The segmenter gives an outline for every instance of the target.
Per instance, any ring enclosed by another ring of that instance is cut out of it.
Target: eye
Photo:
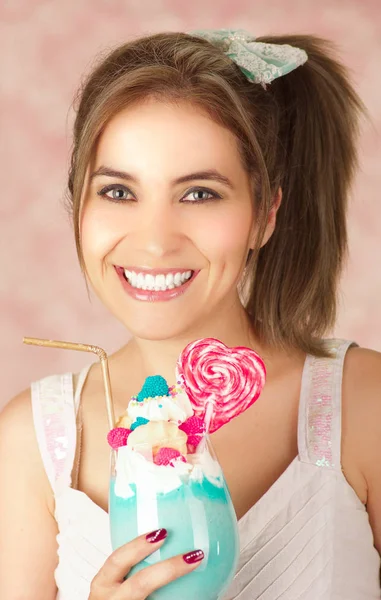
[[[100,196],[105,197],[110,200],[116,202],[120,202],[136,200],[132,197],[131,199],[129,196],[132,196],[132,192],[124,186],[119,184],[111,184],[106,186],[96,193]]]
[[[210,189],[204,188],[193,188],[188,191],[186,195],[182,198],[182,202],[199,204],[215,200],[223,198],[218,194]]]

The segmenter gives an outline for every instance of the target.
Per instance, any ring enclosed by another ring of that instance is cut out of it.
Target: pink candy
[[[205,431],[205,425],[203,421],[194,415],[186,420],[184,423],[179,426],[179,429],[185,432],[188,436],[187,443],[194,448],[198,446],[202,438],[202,435]]]
[[[164,466],[171,465],[173,460],[180,459],[184,462],[186,462],[185,457],[177,450],[172,448],[162,447],[155,456],[154,461],[156,465]]]
[[[219,340],[212,338],[205,338],[188,344],[180,355],[177,365],[177,375],[184,387],[192,404],[196,416],[204,420],[207,406],[210,402],[214,405],[209,427],[209,432],[213,432],[250,407],[259,397],[265,383],[266,375],[266,369],[263,361],[255,351],[245,347],[239,347],[229,348]]]
[[[120,447],[127,445],[127,441],[128,437],[131,432],[131,430],[122,427],[118,427],[109,431],[107,436],[107,440],[109,444],[114,450]]]

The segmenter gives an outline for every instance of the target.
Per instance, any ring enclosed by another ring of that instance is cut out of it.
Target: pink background
[[[377,0],[168,0],[69,0],[63,1],[3,0],[0,8],[1,82],[0,114],[1,148],[0,258],[1,262],[0,299],[1,405],[35,379],[51,373],[77,369],[93,359],[90,355],[26,347],[21,342],[23,335],[87,342],[100,345],[110,352],[126,339],[127,333],[103,308],[94,297],[90,304],[77,263],[69,221],[63,205],[72,118],[71,101],[83,73],[89,69],[96,54],[135,35],[164,30],[188,30],[202,28],[243,28],[259,35],[274,33],[316,33],[335,40],[340,47],[343,60],[351,67],[355,85],[370,111],[371,121],[364,124],[360,147],[361,169],[354,187],[350,213],[350,259],[341,288],[341,309],[336,334],[381,351],[381,206],[379,198],[381,183],[381,145],[380,141],[381,109],[381,2]]]

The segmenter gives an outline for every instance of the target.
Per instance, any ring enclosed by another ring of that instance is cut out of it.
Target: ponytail
[[[310,57],[306,63],[289,74],[274,81],[264,93],[271,96],[274,131],[264,137],[273,136],[272,143],[261,144],[273,194],[281,187],[283,194],[282,202],[278,212],[276,228],[271,238],[255,257],[255,277],[246,306],[258,333],[268,342],[284,346],[291,345],[317,355],[325,355],[320,339],[335,323],[338,281],[347,249],[346,213],[348,193],[357,162],[356,147],[359,114],[363,109],[361,102],[349,82],[345,68],[333,58],[331,45],[327,42],[311,36],[259,37],[262,42],[292,45],[304,49]],[[262,110],[270,110],[267,101]],[[260,109],[256,119],[261,120]]]

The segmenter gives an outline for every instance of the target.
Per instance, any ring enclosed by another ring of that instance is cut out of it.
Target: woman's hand
[[[93,580],[91,586],[89,600],[144,600],[155,590],[184,575],[194,570],[205,556],[201,550],[195,550],[184,555],[180,555],[143,569],[126,580],[124,578],[132,567],[160,548],[164,543],[167,533],[166,529],[160,529],[145,536],[141,536],[137,538],[113,552]]]

